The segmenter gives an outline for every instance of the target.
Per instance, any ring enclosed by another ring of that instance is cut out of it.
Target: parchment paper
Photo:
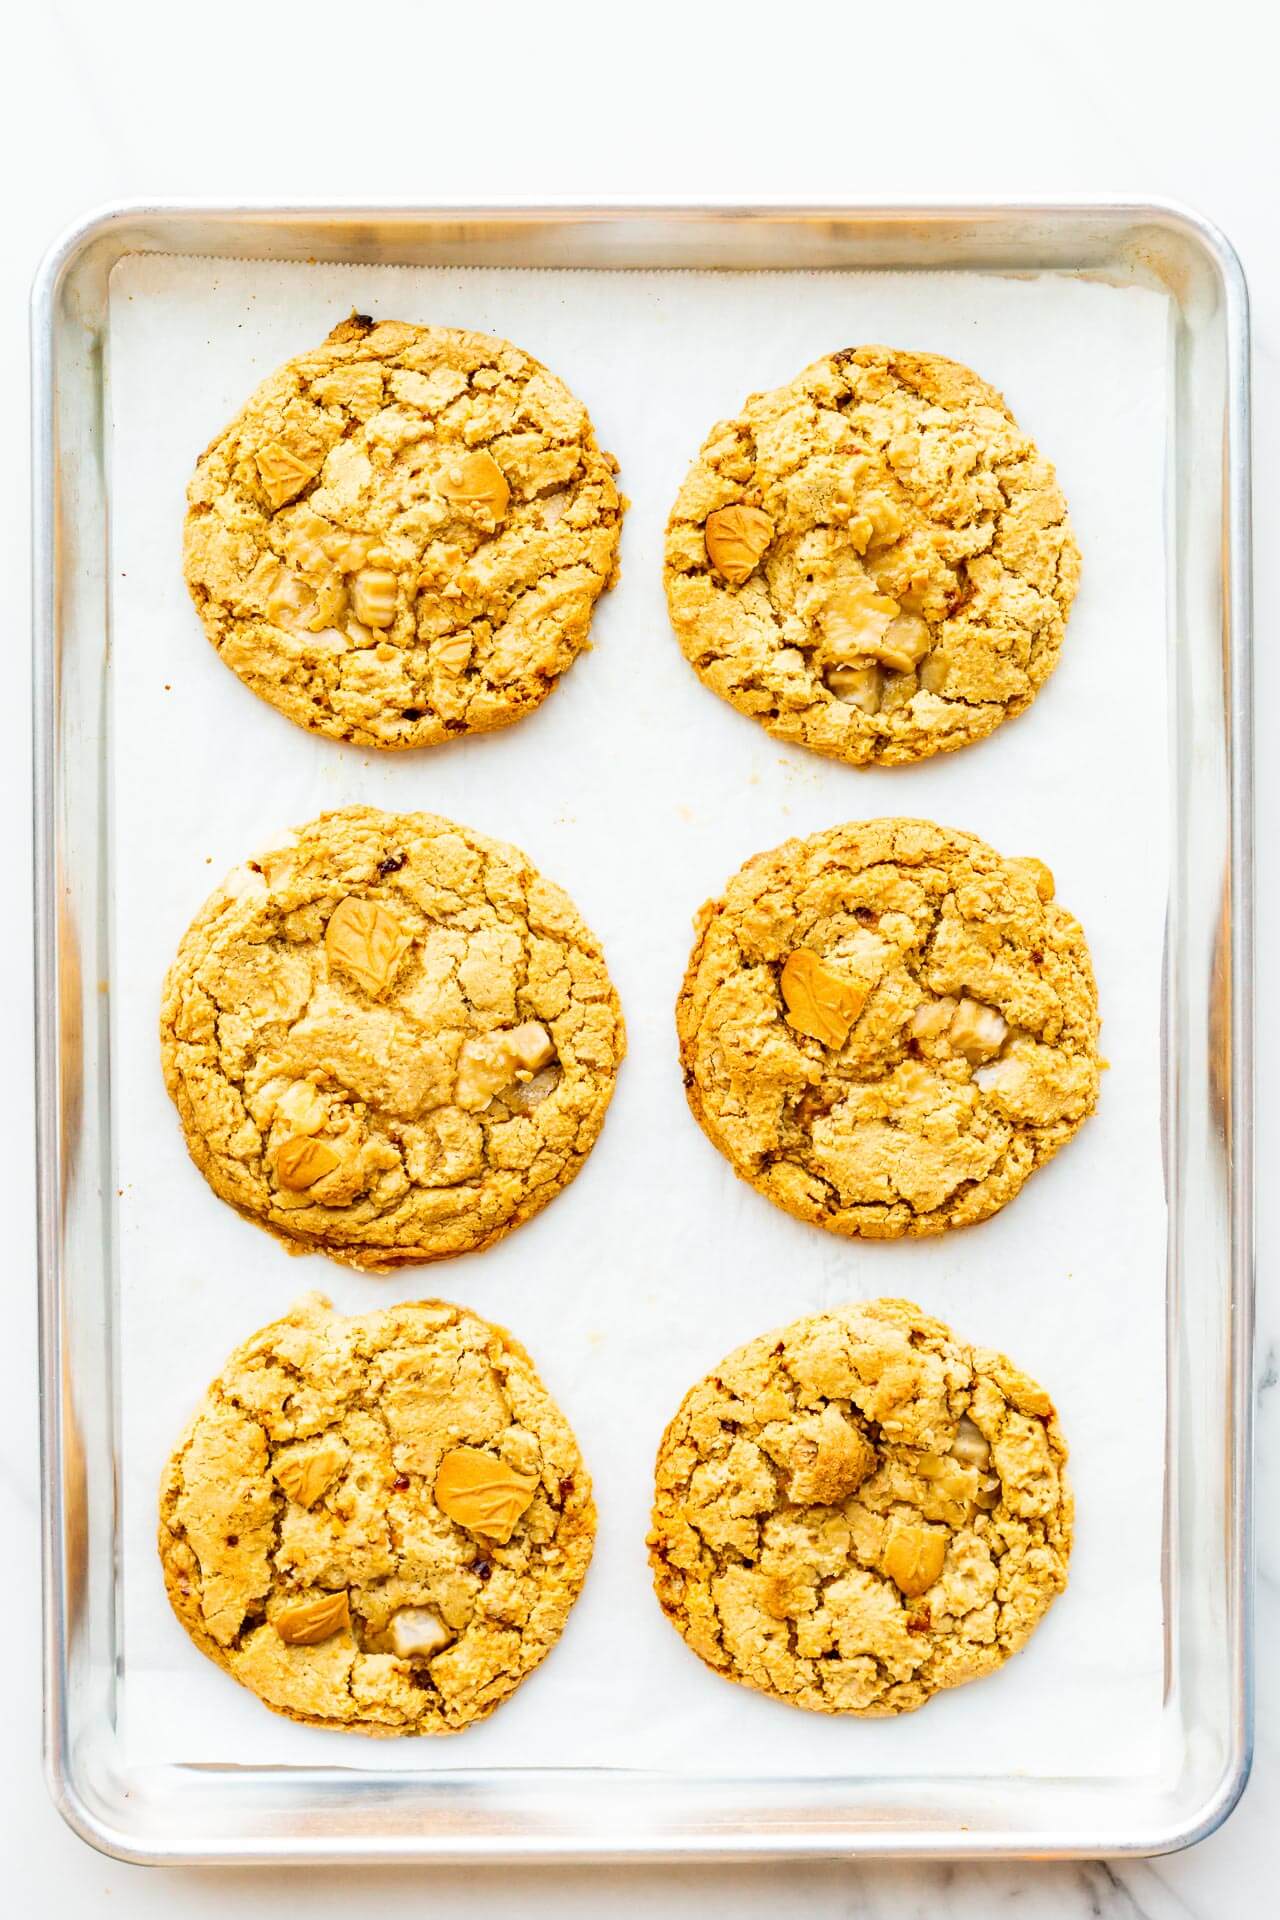
[[[1163,1656],[1160,1578],[1166,1216],[1160,1162],[1159,1018],[1168,810],[1163,493],[1168,315],[1162,296],[1049,276],[525,272],[281,265],[135,257],[113,274],[110,325],[114,928],[110,991],[123,1384],[123,1735],[128,1762],[289,1763],[379,1770],[609,1765],[719,1774],[1117,1774],[1148,1770],[1157,1760]],[[437,810],[516,843],[568,890],[602,941],[629,1020],[630,1050],[602,1139],[573,1187],[494,1250],[382,1280],[313,1257],[293,1259],[214,1197],[189,1161],[161,1079],[156,1025],[161,979],[184,927],[223,872],[288,826],[350,801]],[[597,1487],[600,1538],[584,1594],[548,1662],[485,1724],[451,1740],[375,1741],[301,1728],[272,1715],[194,1651],[168,1610],[154,1549],[155,1491],[166,1454],[231,1347],[313,1287],[347,1311],[436,1294],[466,1302],[522,1338],[575,1427]],[[416,755],[376,756],[305,734],[246,691],[206,642],[180,575],[184,488],[197,454],[275,364],[315,343],[353,307],[381,316],[477,327],[510,337],[549,363],[586,401],[630,497],[620,587],[598,607],[594,642],[536,716],[505,732]],[[847,817],[924,815],[1047,861],[1092,942],[1110,1064],[1096,1118],[993,1222],[933,1241],[846,1242],[788,1218],[736,1179],[685,1109],[671,1017],[696,909],[751,853]],[[806,1715],[724,1682],[687,1651],[653,1601],[643,1552],[656,1440],[685,1389],[741,1341],[805,1311],[880,1292],[914,1297],[973,1341],[1002,1347],[1055,1394],[1071,1444],[1079,1523],[1069,1591],[1004,1671],[893,1723]],[[1084,556],[1084,580],[1058,670],[1029,713],[978,746],[905,770],[860,772],[778,744],[699,685],[670,634],[660,582],[661,528],[682,473],[712,423],[828,350],[868,340],[922,347],[964,359],[993,381],[1058,468]]]

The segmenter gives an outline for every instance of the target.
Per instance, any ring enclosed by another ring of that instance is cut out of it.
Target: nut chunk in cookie
[[[668,1617],[699,1657],[724,1676],[808,1710],[872,1717],[912,1711],[940,1691],[989,1674],[1023,1646],[1065,1582],[1074,1522],[1064,1440],[1049,1396],[1002,1355],[969,1346],[909,1302],[884,1298],[810,1316],[740,1347],[686,1395],[659,1446],[649,1549],[657,1596]]]
[[[590,1562],[596,1523],[591,1487],[574,1435],[521,1346],[502,1330],[461,1307],[431,1300],[345,1318],[311,1294],[235,1350],[209,1389],[165,1469],[160,1496],[159,1549],[169,1601],[197,1647],[273,1710],[308,1724],[385,1736],[454,1733],[488,1716],[542,1660],[560,1635]]]
[[[586,644],[595,602],[614,580],[624,502],[615,485],[616,461],[599,447],[586,409],[546,367],[510,343],[482,334],[351,316],[321,344],[272,373],[201,456],[188,489],[184,575],[208,636],[224,662],[259,696],[308,729],[372,748],[411,748],[508,725],[536,708]]]
[[[1014,419],[1000,394],[967,368],[935,355],[860,346],[821,359],[784,387],[749,397],[738,417],[713,427],[676,498],[666,530],[665,579],[670,615],[683,652],[707,686],[775,735],[857,765],[905,763],[976,741],[1028,706],[1057,663],[1081,563],[1054,470]]]
[[[1031,1174],[1072,1137],[1096,1106],[1099,1078],[1097,996],[1088,948],[1078,922],[1054,900],[1054,876],[1038,859],[1003,857],[972,836],[921,821],[887,819],[848,823],[750,859],[697,919],[697,936],[676,1009],[687,1101],[707,1135],[744,1179],[785,1210],[837,1233],[879,1238],[934,1233],[986,1219],[1013,1198]]]
[[[193,1158],[216,1194],[290,1245],[376,1272],[484,1247],[539,1210],[574,1178],[600,1131],[626,1044],[622,1016],[600,946],[563,892],[536,872],[519,850],[436,816],[355,807],[322,816],[232,874],[191,923],[166,980],[161,1014],[162,1066]]]

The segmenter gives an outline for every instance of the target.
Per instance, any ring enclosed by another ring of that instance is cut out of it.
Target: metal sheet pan
[[[1121,205],[767,209],[133,208],[90,219],[50,252],[35,290],[37,1029],[48,1769],[57,1804],[85,1838],[119,1856],[152,1861],[318,1859],[542,1859],[830,1854],[908,1856],[1122,1854],[1186,1845],[1225,1818],[1247,1775],[1250,1740],[1248,1611],[1251,1288],[1251,920],[1247,318],[1243,277],[1229,246],[1204,223],[1172,207]],[[111,1180],[113,1134],[105,930],[113,860],[104,758],[108,663],[108,513],[103,367],[109,273],[138,252],[412,264],[671,268],[961,268],[999,273],[1065,272],[1164,289],[1174,316],[1166,506],[1172,780],[1175,814],[1164,1015],[1165,1151],[1170,1210],[1165,1481],[1166,1769],[1140,1778],[711,1779],[579,1770],[373,1774],[340,1768],[131,1767],[119,1741],[119,1380]]]

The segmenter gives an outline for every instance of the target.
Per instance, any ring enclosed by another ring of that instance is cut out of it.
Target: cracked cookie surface
[[[317,1251],[378,1272],[481,1248],[533,1215],[573,1179],[599,1133],[626,1043],[620,1007],[599,944],[562,890],[539,875],[517,849],[435,816],[354,807],[323,815],[228,876],[187,930],[166,980],[160,1017],[164,1074],[193,1158],[217,1194],[298,1251]]]
[[[1099,1078],[1097,997],[1090,957],[1079,922],[1053,900],[1053,875],[1038,859],[1005,859],[976,838],[923,821],[884,819],[842,825],[753,857],[702,911],[676,1014],[687,1098],[703,1130],[743,1177],[783,1209],[834,1232],[875,1238],[934,1233],[986,1219],[1014,1197],[1030,1174],[1069,1140],[1095,1108]]]
[[[535,709],[586,644],[594,603],[615,577],[623,503],[615,484],[616,462],[599,448],[587,411],[560,380],[518,347],[483,334],[351,316],[320,346],[275,371],[200,458],[188,490],[184,574],[209,638],[222,658],[253,691],[303,727],[372,748],[410,748],[507,725]]]
[[[1053,469],[1014,420],[1001,395],[966,367],[938,356],[870,346],[838,352],[811,365],[788,385],[749,398],[739,416],[714,427],[679,491],[666,531],[665,579],[670,615],[682,649],[704,683],[776,736],[855,764],[896,764],[969,745],[1027,707],[1056,664],[1079,576],[1079,555]]]
[[[873,1717],[913,1711],[939,1691],[990,1674],[1024,1644],[1066,1580],[1074,1510],[1064,1470],[1068,1451],[1047,1393],[1001,1354],[967,1345],[912,1303],[884,1298],[810,1316],[742,1346],[688,1393],[659,1445],[650,1550],[657,1597],[693,1651],[721,1674],[804,1709]]]
[[[177,1617],[199,1649],[277,1712],[310,1724],[385,1736],[457,1732],[490,1714],[542,1660],[558,1638],[587,1571],[596,1527],[591,1485],[572,1432],[520,1345],[501,1329],[460,1307],[432,1300],[345,1318],[315,1293],[237,1348],[209,1389],[169,1462],[161,1484],[158,1544],[166,1588]]]

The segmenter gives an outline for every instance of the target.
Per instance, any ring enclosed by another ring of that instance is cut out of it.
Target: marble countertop
[[[650,1],[634,18],[579,0],[535,10],[496,0],[483,12],[388,0],[376,9],[225,0],[211,13],[141,0],[51,0],[8,21],[8,97],[0,137],[9,182],[0,355],[15,397],[0,477],[8,622],[0,762],[9,830],[0,837],[0,896],[10,904],[0,954],[0,1001],[9,1011],[0,1135],[6,1170],[9,1318],[0,1347],[0,1641],[9,1651],[0,1738],[0,1852],[14,1913],[265,1917],[299,1881],[257,1871],[144,1871],[99,1858],[62,1827],[44,1791],[39,1758],[39,1592],[29,1044],[29,764],[26,673],[27,485],[23,430],[26,286],[45,244],[84,210],[110,200],[148,198],[605,198],[774,200],[1115,195],[1180,198],[1218,221],[1238,246],[1250,279],[1254,309],[1259,907],[1258,1109],[1257,1748],[1253,1781],[1226,1827],[1191,1852],[1153,1862],[947,1867],[825,1865],[504,1873],[320,1870],[305,1876],[308,1916],[388,1916],[432,1908],[460,1916],[691,1915],[709,1903],[742,1916],[799,1912],[890,1920],[991,1920],[992,1915],[1221,1920],[1274,1905],[1280,1760],[1280,1223],[1274,1180],[1280,1028],[1268,989],[1280,953],[1270,831],[1280,820],[1280,657],[1267,644],[1280,610],[1275,518],[1280,459],[1280,256],[1275,245],[1272,63],[1249,43],[1259,11],[1247,0],[1222,0],[1211,16],[1171,0],[1153,25],[1149,10],[1080,0],[1066,13],[1003,0],[968,15],[939,0],[917,0],[909,19],[802,0],[782,11]],[[1141,699],[1125,678],[1120,634],[1115,678],[1099,698]]]

